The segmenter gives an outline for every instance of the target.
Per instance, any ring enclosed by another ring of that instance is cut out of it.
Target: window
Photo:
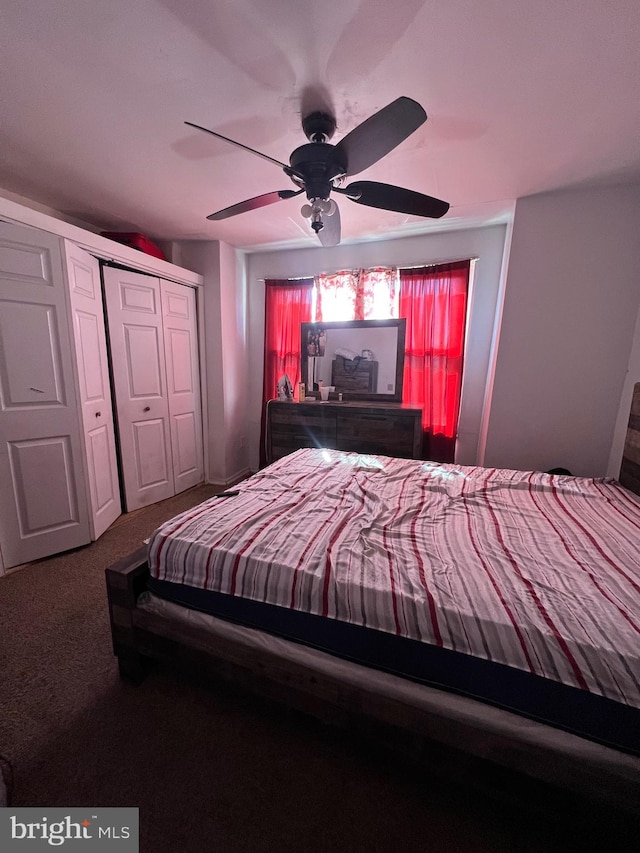
[[[403,392],[403,402],[422,408],[423,444],[421,458],[444,462],[453,462],[461,396],[468,287],[471,261],[466,261],[400,270],[383,267],[359,270],[346,270],[310,279],[267,281],[265,313],[265,361],[263,395],[264,402],[275,397],[278,379],[286,372],[295,388],[300,379],[300,323],[312,320],[330,322],[338,320],[403,318],[407,320]],[[264,441],[261,441],[261,463],[264,462]]]
[[[393,268],[376,267],[369,269],[342,271],[327,275],[322,274],[315,277],[314,308],[313,316],[316,322],[329,322],[350,319],[358,320],[367,319],[386,319],[398,317],[398,271]]]

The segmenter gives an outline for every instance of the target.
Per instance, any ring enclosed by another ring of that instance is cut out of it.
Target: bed
[[[536,779],[633,810],[640,804],[640,385],[635,390],[620,481],[432,463],[320,449],[302,449],[274,463],[234,488],[164,523],[145,546],[106,571],[114,649],[123,677],[142,680],[146,658],[190,662],[337,722],[369,721],[393,732],[414,752],[436,742]]]

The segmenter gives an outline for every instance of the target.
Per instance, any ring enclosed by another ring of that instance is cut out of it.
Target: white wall
[[[632,346],[617,418],[614,431],[614,436],[607,469],[607,476],[616,478],[619,476],[629,419],[634,385],[640,381],[640,306],[639,308]]]
[[[488,466],[544,470],[562,465],[578,475],[601,476],[606,473],[640,302],[640,241],[637,234],[640,217],[640,185],[554,192],[520,199],[516,207],[484,462]]]
[[[204,437],[208,447],[207,481],[224,484],[229,483],[248,472],[246,445],[246,429],[247,411],[245,390],[247,373],[246,308],[246,290],[242,266],[234,249],[226,244],[212,241],[185,241],[175,246],[175,255],[184,266],[201,274],[204,279],[204,315],[202,327],[205,336],[208,436]]]
[[[224,398],[224,418],[226,438],[226,482],[248,472],[247,451],[247,381],[249,372],[248,363],[247,319],[247,292],[243,258],[234,248],[224,243],[220,243],[221,321],[221,337]],[[209,381],[209,394],[213,399],[213,406],[221,403],[215,385]]]
[[[93,224],[69,215],[69,214],[7,190],[0,187],[0,199],[11,201],[30,209],[54,218],[59,221],[68,223],[87,230],[88,232],[98,233],[102,230]]]
[[[478,445],[498,297],[501,266],[505,244],[506,224],[459,231],[449,231],[401,239],[339,246],[332,249],[314,248],[274,252],[255,253],[247,256],[249,387],[250,404],[247,428],[250,465],[254,471],[258,465],[262,386],[264,332],[264,279],[306,276],[348,268],[382,265],[409,266],[424,263],[445,262],[473,257],[477,258],[471,297],[457,458],[461,464],[474,464],[477,460]]]

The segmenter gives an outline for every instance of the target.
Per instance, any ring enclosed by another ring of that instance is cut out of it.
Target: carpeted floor
[[[629,827],[580,810],[567,812],[563,801],[547,796],[530,800],[486,793],[482,772],[466,764],[466,773],[443,773],[442,755],[437,771],[418,769],[384,752],[380,745],[334,729],[219,682],[200,682],[197,677],[156,666],[139,688],[120,681],[111,648],[104,578],[104,567],[139,546],[160,522],[214,494],[214,487],[203,486],[121,519],[92,545],[32,564],[0,579],[0,766],[7,776],[10,806],[139,806],[141,853],[268,853],[318,853],[326,851],[466,851],[638,850],[640,845]]]

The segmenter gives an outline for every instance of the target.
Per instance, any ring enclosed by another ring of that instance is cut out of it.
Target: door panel
[[[106,337],[99,264],[95,258],[71,243],[65,241],[65,255],[69,288],[69,296],[74,325],[76,354],[90,502],[91,539],[97,539],[121,513],[121,504],[116,455],[113,409],[108,371]]]
[[[167,348],[171,355],[168,366],[170,373],[168,377],[169,387],[173,394],[194,394],[194,373],[191,355],[191,335],[189,331],[172,328],[168,328],[165,334],[165,339],[167,343]]]
[[[156,486],[161,486],[170,480],[170,472],[167,464],[168,460],[165,451],[167,440],[165,418],[131,423],[132,435],[132,443],[137,474],[138,488],[143,489]]]
[[[68,315],[60,239],[55,236],[29,228],[0,223],[0,538],[4,567],[8,568],[88,543],[90,534],[84,473],[84,453],[81,419],[75,390],[73,340]]]
[[[157,287],[158,279],[149,277],[146,281],[144,276],[137,274],[121,273],[119,278],[120,292],[120,303],[123,311],[129,311],[135,314],[148,314],[155,317],[160,313],[159,294]],[[140,284],[136,284],[131,277],[137,275],[141,280]],[[107,270],[110,279],[115,277],[112,273],[117,271]],[[122,278],[128,274],[129,278]],[[152,287],[151,281],[155,283]]]
[[[197,325],[195,292],[189,287],[161,280],[161,286],[169,411],[173,454],[173,474],[176,494],[203,480],[203,444],[197,337]]]
[[[114,484],[117,488],[117,481],[113,482],[111,476],[105,476],[106,472],[114,471],[117,476],[117,468],[113,455],[113,438],[109,429],[103,424],[87,432],[88,458],[92,468],[91,475],[92,481],[95,485],[95,511],[96,515],[103,513],[111,503],[117,504],[117,513],[116,518],[121,514],[120,497],[116,487],[114,491]],[[99,533],[94,537],[96,538],[101,534]]]
[[[159,279],[141,274],[107,267],[103,269],[121,458],[121,466],[127,512],[154,503],[175,494],[164,359],[164,340]]]
[[[162,398],[164,393],[163,366],[158,337],[162,332],[162,328],[144,327],[124,324],[122,328],[125,342],[127,375],[130,399],[154,397]]]
[[[174,448],[174,462],[179,471],[186,473],[195,470],[199,464],[199,460],[197,456],[198,440],[198,425],[195,421],[194,413],[188,412],[181,415],[177,415],[173,420],[174,428],[174,432],[177,448]]]
[[[37,235],[43,235],[44,232],[37,232],[33,229],[20,228],[20,226],[7,225],[3,223],[0,235],[0,269],[5,277],[17,283],[38,285],[48,287],[55,287],[50,251],[56,251],[59,243],[58,238],[46,234],[48,245],[39,246],[32,239]],[[56,247],[52,246],[55,240]]]
[[[58,328],[56,321],[56,306],[39,304],[26,304],[0,299],[0,311],[2,315],[3,355],[0,371],[3,406],[9,408],[29,406],[33,404],[38,407],[49,404],[65,406]],[[39,345],[28,349],[28,359],[25,350],[25,341],[37,341]]]
[[[75,493],[71,451],[68,437],[61,437],[9,442],[10,467],[20,528],[22,537],[30,537],[48,531],[58,531],[78,523],[79,515],[77,497]],[[47,489],[42,488],[43,480],[47,481]]]
[[[103,329],[99,328],[98,317],[94,314],[90,314],[78,309],[76,313],[77,345],[79,356],[79,371],[82,398],[87,402],[103,401],[108,399],[109,390],[106,386],[102,372],[102,363],[100,341],[100,333]]]

